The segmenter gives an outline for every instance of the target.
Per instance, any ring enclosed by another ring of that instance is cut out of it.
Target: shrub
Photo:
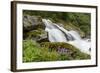
[[[30,40],[26,40],[28,41],[23,41],[23,62],[32,62],[36,61],[34,62],[45,61],[54,61],[58,60],[59,56],[59,54],[55,51],[49,52],[48,48],[43,48],[39,46],[39,44],[34,41]]]

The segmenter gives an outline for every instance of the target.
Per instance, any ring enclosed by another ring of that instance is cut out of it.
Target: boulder
[[[38,30],[34,30],[24,33],[25,34],[24,39],[31,39],[39,43],[44,42],[48,42],[49,41],[48,38],[48,34],[45,30],[41,29],[36,29]]]
[[[26,31],[35,30],[39,28],[44,29],[45,29],[45,26],[43,22],[42,23],[42,18],[40,16],[36,16],[24,15],[23,18],[23,27],[24,33]]]

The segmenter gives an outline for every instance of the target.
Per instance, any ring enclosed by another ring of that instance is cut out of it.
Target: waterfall
[[[70,44],[74,46],[80,50],[81,51],[85,53],[90,54],[90,49],[91,49],[90,45],[90,41],[87,41],[81,38],[80,36],[76,31],[72,30],[69,31],[55,23],[54,23],[48,19],[42,19],[42,20],[46,27],[45,30],[46,31],[48,32],[48,38],[50,42],[65,42]]]

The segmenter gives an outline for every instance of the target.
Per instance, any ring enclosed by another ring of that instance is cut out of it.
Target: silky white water
[[[76,31],[72,30],[69,31],[65,29],[57,24],[56,24],[51,21],[47,19],[42,19],[42,20],[46,27],[45,30],[46,31],[48,32],[48,38],[50,42],[65,42],[70,44],[76,47],[81,51],[85,53],[90,54],[90,50],[91,46],[90,48],[90,42],[85,40],[80,37],[80,36]]]

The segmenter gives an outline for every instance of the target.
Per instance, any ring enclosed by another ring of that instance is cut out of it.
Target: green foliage
[[[28,39],[35,38],[39,38],[42,34],[46,34],[45,30],[41,29],[36,29],[38,30],[34,30],[24,33],[27,37]]]
[[[48,48],[42,48],[37,44],[39,43],[35,43],[37,42],[30,40],[26,40],[28,41],[23,41],[23,52],[24,50],[23,55],[23,62],[32,62],[37,61],[35,62],[44,61],[55,61],[59,58],[59,54],[55,51],[50,52],[49,53]]]
[[[86,35],[91,35],[89,34],[91,30],[91,29],[90,25],[91,27],[90,23],[91,25],[90,21],[91,23],[91,17],[89,13],[67,13],[69,14],[68,18],[69,16],[69,21],[73,24],[80,28],[81,30],[85,32]]]
[[[80,13],[76,12],[78,13],[72,12],[59,12],[45,11],[38,11],[24,10],[23,13],[25,15],[29,15],[40,16],[41,18],[45,18],[49,19],[54,22],[57,23],[63,23],[64,27],[66,27],[67,30],[70,25],[71,26],[73,26],[69,28],[70,30],[70,28],[73,29],[80,31],[78,32],[81,33],[83,34],[84,31],[85,36],[89,36],[91,32],[90,33],[91,29],[91,26],[90,28],[91,25],[90,26],[91,23],[91,17],[90,13]],[[68,24],[69,26],[67,26]],[[71,25],[70,24],[71,22]]]
[[[27,40],[23,41],[23,62],[32,62],[35,58],[37,60],[35,56],[33,56],[39,53],[39,50],[36,48],[39,48],[39,46],[36,42],[31,40],[29,40],[25,41]]]
[[[73,46],[67,43],[63,42],[53,42],[55,43],[47,42],[43,42],[40,44],[43,48],[44,47],[50,48],[55,50],[59,47],[62,48],[66,48],[74,52],[78,50],[79,49],[77,49]]]
[[[75,60],[80,59],[90,59],[90,55],[87,54],[82,52],[77,48],[67,43],[61,42],[53,42],[55,43],[48,42],[44,42],[40,44],[43,48],[44,47],[48,48],[52,51],[57,50],[57,48],[60,48],[58,47],[63,48],[64,48],[68,50],[69,51],[65,54],[61,53],[63,54],[60,54],[60,58],[59,56],[60,60],[73,60],[77,59]]]
[[[83,53],[77,48],[67,43],[55,42],[49,43],[51,42],[46,42],[38,43],[32,40],[34,38],[36,39],[37,38],[42,34],[43,34],[47,33],[43,30],[45,29],[37,29],[37,28],[41,28],[41,26],[37,26],[36,25],[36,29],[26,32],[24,32],[25,36],[29,37],[28,38],[27,40],[26,37],[23,41],[23,62],[35,62],[46,61],[50,61],[67,60],[77,60],[90,59],[91,57],[90,55]],[[68,30],[77,30],[80,34],[82,36],[88,36],[92,35],[90,33],[91,27],[90,29],[91,15],[88,13],[83,13],[67,12],[59,12],[43,11],[35,11],[27,10],[23,10],[23,15],[39,16],[41,20],[43,18],[47,19],[46,18],[51,20],[52,21],[56,23],[58,23],[58,25],[62,24],[63,27]],[[58,50],[59,46],[61,49],[64,48],[68,50],[68,52],[63,53],[59,53]],[[28,23],[31,24],[33,23]]]
[[[90,55],[88,55],[79,51],[78,49],[71,45],[66,43],[52,43],[48,42],[42,43],[39,45],[40,44],[32,40],[24,40],[23,43],[23,62],[34,62],[47,61],[51,61],[66,60],[79,60],[86,59],[90,59]],[[59,46],[62,47],[64,47],[69,50],[67,53],[63,54],[64,53],[59,53],[57,50],[57,49]]]

